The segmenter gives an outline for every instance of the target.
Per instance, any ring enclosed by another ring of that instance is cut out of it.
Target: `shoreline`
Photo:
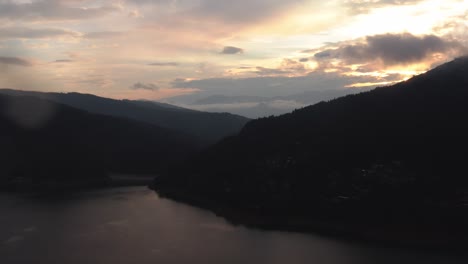
[[[452,236],[441,229],[423,229],[413,226],[388,226],[364,222],[360,224],[349,222],[333,220],[318,219],[313,217],[292,217],[288,216],[262,212],[255,212],[227,206],[201,197],[195,197],[192,195],[181,194],[180,191],[158,189],[152,184],[149,188],[156,192],[158,196],[165,199],[169,199],[202,209],[210,211],[235,226],[242,226],[267,231],[294,232],[310,234],[337,239],[343,241],[388,248],[397,248],[413,250],[434,250],[443,254],[453,254],[468,255],[468,238],[465,233],[458,234],[457,238]]]
[[[7,182],[0,186],[0,192],[31,192],[46,193],[50,192],[51,194],[72,191],[93,189],[123,187],[140,186],[147,186],[151,184],[156,175],[120,174],[112,173],[105,177],[94,179],[74,179],[66,181],[60,180],[46,180],[39,182],[34,182],[31,180],[26,178],[19,181],[11,182]]]

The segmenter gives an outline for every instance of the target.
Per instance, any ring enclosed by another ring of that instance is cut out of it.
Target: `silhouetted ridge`
[[[468,171],[467,167],[468,131],[468,57],[463,57],[436,68],[426,73],[390,87],[377,88],[369,92],[347,96],[301,109],[285,115],[255,120],[248,123],[238,136],[227,138],[193,159],[185,168],[176,170],[171,176],[157,179],[154,186],[163,193],[189,195],[219,201],[234,207],[284,215],[301,215],[322,214],[328,217],[336,216],[361,221],[377,220],[384,221],[390,212],[396,213],[393,220],[412,219],[413,214],[424,214],[459,206],[468,195]],[[432,221],[443,221],[436,216]],[[460,219],[468,219],[464,214]]]
[[[2,89],[0,93],[12,95],[25,95],[43,98],[94,113],[128,118],[153,124],[173,130],[188,134],[198,141],[197,143],[203,146],[214,143],[224,137],[238,133],[243,126],[248,120],[247,118],[226,113],[210,113],[195,111],[174,106],[167,104],[145,101],[119,100],[104,98],[89,94],[71,93],[44,93]]]
[[[0,95],[0,165],[0,186],[4,180],[19,178],[31,178],[40,181],[44,179],[58,179],[62,180],[95,178],[104,177],[106,172],[135,173],[164,173],[169,166],[177,161],[182,160],[196,149],[190,136],[150,124],[128,119],[94,114],[50,101],[33,97],[12,96]]]

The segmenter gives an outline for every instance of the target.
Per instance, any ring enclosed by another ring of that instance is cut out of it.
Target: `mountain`
[[[0,94],[31,96],[42,98],[52,101],[88,111],[92,113],[128,118],[149,123],[172,130],[179,131],[190,135],[197,139],[197,140],[202,147],[213,143],[227,136],[236,134],[249,119],[243,117],[225,113],[209,113],[191,110],[178,107],[167,104],[147,101],[117,100],[100,97],[88,94],[72,93],[47,93],[0,89]]]
[[[26,178],[40,181],[45,179],[76,180],[103,178],[107,172],[133,173],[163,173],[169,165],[183,159],[195,150],[194,141],[191,137],[182,133],[150,124],[129,119],[89,113],[75,108],[37,97],[0,95],[0,180],[13,180],[17,178]]]
[[[194,158],[184,167],[173,171],[169,177],[156,178],[154,187],[162,194],[201,204],[212,203],[251,212],[263,223],[281,218],[281,225],[295,222],[310,223],[294,216],[308,216],[304,219],[322,219],[344,223],[352,222],[364,229],[377,223],[384,223],[373,231],[389,230],[381,227],[412,226],[405,231],[411,232],[425,225],[456,226],[453,231],[460,231],[468,217],[464,209],[468,195],[468,171],[467,164],[468,134],[468,57],[462,57],[409,80],[395,85],[316,104],[282,116],[259,119],[249,122],[238,135],[225,139]]]
[[[252,96],[235,96],[215,95],[196,100],[196,101],[190,104],[195,105],[225,104],[248,103],[263,103],[277,101],[294,101],[299,103],[308,104],[312,104],[317,103],[321,101],[334,99],[338,97],[344,96],[350,94],[355,93],[356,89],[341,89],[343,90],[313,91],[306,91],[301,93],[285,96],[266,97]],[[357,91],[367,91],[363,88]]]
[[[201,105],[222,104],[232,104],[239,103],[260,102],[266,102],[271,100],[272,99],[266,97],[252,96],[236,96],[216,95],[211,95],[213,96],[208,96],[201,99],[199,99],[192,103],[194,105]]]
[[[255,96],[236,96],[214,95],[197,98],[203,95],[188,95],[170,98],[171,102],[180,102],[187,107],[199,110],[211,112],[227,112],[251,118],[257,118],[284,114],[300,108],[314,104],[321,101],[334,99],[342,96],[369,90],[366,88],[341,89],[321,91],[317,90],[307,91],[286,96],[265,97]],[[187,99],[194,97],[192,101]]]

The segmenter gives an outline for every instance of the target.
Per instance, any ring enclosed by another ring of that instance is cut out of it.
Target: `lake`
[[[85,264],[94,263],[107,264],[130,263],[140,264],[151,263],[175,264],[194,263],[256,263],[289,264],[302,263],[333,264],[375,264],[396,263],[401,264],[430,263],[467,263],[468,258],[459,257],[418,250],[410,250],[373,247],[333,239],[310,234],[264,231],[231,225],[222,218],[216,216],[211,212],[158,197],[156,193],[144,187],[127,187],[121,188],[87,191],[52,198],[0,193],[0,264],[21,263],[36,263],[59,264],[76,263]]]

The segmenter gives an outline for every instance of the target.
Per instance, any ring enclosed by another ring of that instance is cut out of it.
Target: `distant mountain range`
[[[167,99],[168,101],[185,106],[189,108],[212,112],[227,112],[253,118],[267,117],[273,115],[281,115],[319,102],[333,99],[350,94],[366,91],[370,89],[361,88],[346,89],[306,91],[301,93],[284,96],[267,97],[255,96],[238,96],[212,95],[203,97],[203,93],[196,95],[181,96]]]
[[[395,85],[316,104],[278,117],[263,118],[249,122],[237,136],[229,137],[208,149],[170,175],[156,179],[155,188],[161,193],[187,201],[214,201],[227,207],[250,211],[265,222],[261,215],[275,215],[285,224],[297,215],[360,223],[383,222],[408,223],[416,219],[412,226],[423,219],[429,223],[461,222],[468,219],[468,214],[460,214],[458,220],[450,218],[455,209],[463,205],[468,196],[468,121],[468,57],[462,57],[409,80]]]
[[[293,100],[300,103],[307,104],[311,104],[333,99],[349,94],[355,93],[351,88],[346,90],[340,90],[318,91],[309,91],[297,94],[286,96],[267,97],[251,96],[236,96],[214,95],[199,99],[191,104],[196,105],[227,104],[243,103],[254,102],[261,102],[284,101],[288,101]],[[364,90],[358,90],[362,92]]]
[[[209,113],[186,109],[168,104],[147,101],[117,100],[99,97],[94,95],[74,93],[47,93],[6,89],[0,89],[0,94],[5,94],[15,96],[31,96],[45,99],[87,111],[93,113],[128,118],[141,121],[184,133],[194,137],[202,147],[209,145],[227,136],[236,134],[250,120],[243,117],[226,113]]]

